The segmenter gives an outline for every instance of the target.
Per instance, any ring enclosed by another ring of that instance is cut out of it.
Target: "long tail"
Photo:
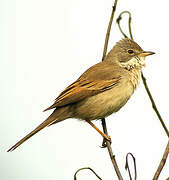
[[[23,143],[35,134],[44,128],[54,123],[60,122],[61,121],[67,118],[66,115],[67,115],[65,109],[63,108],[65,107],[54,110],[54,112],[43,122],[32,131],[19,141],[6,152],[10,152],[14,150]]]

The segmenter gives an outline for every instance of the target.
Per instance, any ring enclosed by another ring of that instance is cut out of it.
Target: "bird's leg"
[[[100,134],[103,138],[107,140],[111,143],[111,139],[110,136],[109,136],[104,133],[94,125],[91,121],[87,120],[85,121],[87,122]],[[104,144],[105,144],[105,143],[104,142]]]

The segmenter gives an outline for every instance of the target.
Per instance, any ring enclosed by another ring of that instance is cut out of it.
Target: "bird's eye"
[[[129,49],[128,52],[129,54],[133,54],[134,53],[133,50]]]

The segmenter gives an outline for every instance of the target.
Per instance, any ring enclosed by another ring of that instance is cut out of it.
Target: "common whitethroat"
[[[70,118],[74,118],[86,121],[93,127],[105,138],[110,141],[110,137],[105,134],[96,127],[91,121],[99,119],[106,117],[119,110],[123,106],[124,106],[131,96],[136,88],[140,80],[142,67],[145,66],[145,58],[146,56],[154,54],[154,52],[144,51],[137,43],[132,40],[126,38],[116,43],[116,44],[108,54],[103,62],[101,62],[91,67],[86,71],[73,83],[66,88],[56,99],[53,105],[52,105],[43,111],[49,110],[54,109],[54,110],[50,116],[31,132],[23,138],[8,150],[8,152],[14,150],[24,142],[42,129],[46,127]]]

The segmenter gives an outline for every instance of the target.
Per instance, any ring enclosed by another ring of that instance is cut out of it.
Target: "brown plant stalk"
[[[138,179],[137,178],[137,173],[136,164],[136,160],[133,154],[131,153],[127,153],[126,158],[126,160],[125,169],[128,170],[128,175],[129,173],[130,180],[132,180],[131,174],[129,166],[128,160],[129,154],[131,156],[134,164],[134,180]]]
[[[123,180],[122,176],[119,169],[116,161],[115,156],[113,153],[110,142],[108,140],[104,139],[106,143],[106,146],[108,150],[110,158],[114,167],[117,177],[118,175],[119,180]],[[108,135],[106,123],[105,118],[102,119],[102,124],[104,133]]]
[[[108,26],[105,39],[104,48],[103,52],[102,61],[104,61],[105,57],[106,57],[108,44],[110,33],[113,20],[117,5],[118,0],[115,0],[114,3],[113,8],[112,6],[112,11]]]
[[[111,28],[115,12],[117,5],[118,0],[115,0],[114,3],[113,8],[112,6],[112,11],[108,26],[106,35],[105,40],[103,53],[102,60],[103,62],[106,56],[108,44]],[[115,170],[116,174],[117,175],[119,180],[123,180],[122,176],[118,167],[117,163],[115,159],[115,155],[113,155],[113,153],[110,142],[105,139],[104,141],[105,141],[107,149],[108,149],[109,155]],[[106,135],[108,135],[106,124],[105,118],[103,118],[102,120],[101,118],[103,130]]]
[[[168,143],[165,149],[163,156],[157,169],[153,178],[153,180],[157,180],[166,162],[169,152],[169,140]]]
[[[88,169],[89,170],[100,180],[103,180],[101,178],[92,168],[88,167],[83,167],[85,168],[81,168],[76,171],[74,175],[74,180],[77,180],[77,176],[76,178],[78,172],[80,172],[80,171]]]

